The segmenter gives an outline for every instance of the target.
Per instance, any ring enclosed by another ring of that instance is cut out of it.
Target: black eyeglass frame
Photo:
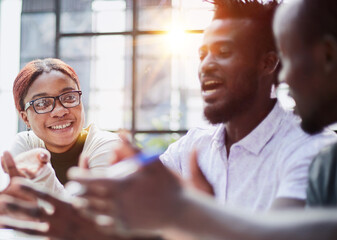
[[[31,106],[33,106],[34,111],[38,114],[43,114],[48,113],[53,111],[55,107],[56,100],[59,100],[60,104],[65,108],[72,108],[77,106],[80,105],[81,101],[82,91],[78,90],[73,90],[75,91],[70,91],[66,92],[54,97],[50,96],[46,97],[41,97],[30,101],[25,104],[24,111],[25,111]],[[42,99],[45,98],[52,98],[54,99],[52,107],[52,109],[46,112],[40,113],[35,109],[34,102],[38,100]],[[75,92],[79,94],[79,101],[77,105],[69,107],[64,106],[62,102],[61,102],[59,98],[66,94],[73,93]]]

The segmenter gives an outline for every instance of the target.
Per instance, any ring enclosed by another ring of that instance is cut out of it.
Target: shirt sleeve
[[[54,170],[50,163],[48,163],[41,169],[36,178],[32,179],[32,182],[38,187],[46,190],[53,193],[63,195],[67,194],[64,187],[57,178]]]
[[[160,157],[161,162],[168,168],[177,173],[181,175],[182,173],[181,164],[181,160],[179,156],[179,145],[181,141],[182,140],[178,140],[177,142],[171,144],[168,148]]]
[[[167,167],[173,171],[184,177],[188,178],[189,174],[189,158],[191,151],[194,147],[194,143],[198,137],[197,131],[196,129],[192,129],[188,131],[186,135],[185,135],[175,142],[171,144],[168,148],[160,157],[161,162]]]
[[[89,168],[94,171],[100,171],[105,170],[110,165],[112,160],[113,160],[114,154],[113,150],[117,147],[121,140],[120,139],[117,134],[106,131],[99,130],[96,126],[92,125],[89,132],[82,154],[89,157]]]
[[[309,167],[319,150],[322,146],[318,147],[317,142],[319,139],[314,140],[309,138],[305,141],[302,141],[297,144],[293,144],[291,153],[286,156],[283,163],[284,165],[279,168],[282,169],[280,176],[280,185],[277,193],[276,198],[292,198],[296,199],[305,200],[306,198],[306,191],[308,184],[308,177]]]
[[[30,180],[34,185],[40,188],[45,189],[54,193],[61,194],[65,193],[64,187],[58,180],[56,176],[55,172],[50,163],[49,163],[40,170],[35,178]],[[37,137],[32,131],[25,131],[17,134],[15,137],[14,141],[10,150],[10,153],[15,157],[24,152],[31,150],[35,148],[45,148],[42,140]]]
[[[309,174],[309,179],[307,191],[307,199],[306,204],[311,207],[320,206],[337,206],[337,154],[336,156],[337,145],[332,146],[323,150],[317,156],[310,167]]]
[[[35,137],[35,135],[32,135],[31,132],[26,131],[16,134],[16,135],[9,151],[12,155],[14,157],[20,154],[29,150],[33,149],[32,145],[35,145],[31,142],[34,141]]]

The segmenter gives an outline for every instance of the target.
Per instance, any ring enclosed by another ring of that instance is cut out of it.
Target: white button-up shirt
[[[167,166],[180,174],[185,178],[189,178],[189,155],[193,148],[197,149],[199,166],[209,182],[213,185],[217,201],[222,204],[229,206],[252,211],[268,209],[276,198],[286,198],[305,199],[305,195],[307,184],[308,168],[313,158],[322,147],[336,141],[336,134],[330,131],[311,136],[303,132],[299,125],[299,118],[295,116],[290,111],[286,111],[277,103],[267,117],[249,134],[238,142],[232,145],[228,157],[225,145],[225,125],[221,124],[205,129],[198,128],[192,129],[182,138],[169,146],[168,150],[159,158]]]

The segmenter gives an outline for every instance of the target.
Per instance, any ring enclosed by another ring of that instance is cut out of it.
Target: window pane
[[[202,117],[202,103],[200,93],[199,81],[197,76],[199,60],[197,50],[201,43],[201,34],[184,34],[178,38],[173,38],[169,35],[148,35],[139,37],[137,47],[137,103],[136,126],[138,130],[183,130],[198,125],[202,125],[205,123]]]
[[[61,32],[66,33],[96,32],[117,32],[130,30],[130,27],[132,23],[132,10],[125,0],[117,0],[113,1],[109,0],[62,0],[61,5]]]
[[[138,22],[138,28],[141,30],[167,30],[169,27],[171,20],[172,15],[171,0],[142,0],[138,2],[138,10],[139,8],[138,17],[139,15]]]
[[[134,136],[137,142],[137,143],[141,148],[154,153],[161,153],[165,151],[170,144],[178,140],[183,134],[172,133],[168,134],[151,134],[139,133]]]
[[[180,0],[180,6],[177,6],[177,10],[179,10],[181,18],[182,23],[184,24],[184,28],[187,29],[205,29],[210,23],[213,16],[213,4],[204,1],[186,0]]]
[[[39,58],[52,57],[54,56],[55,40],[55,13],[37,13],[35,14],[22,14],[21,23],[21,63],[24,64],[34,59]]]
[[[201,45],[203,34],[185,34],[185,35],[182,41],[183,43],[179,50],[179,51],[173,49],[175,53],[174,61],[176,62],[176,67],[172,70],[174,71],[173,80],[177,82],[181,93],[182,98],[181,105],[183,116],[181,123],[181,129],[189,129],[193,127],[199,126],[203,126],[207,125],[207,121],[203,118],[203,104],[201,95],[200,84],[198,76],[199,59],[198,50]]]
[[[84,93],[83,100],[87,114],[86,118],[88,123],[94,123],[98,124],[100,128],[112,130],[116,130],[120,128],[130,128],[131,115],[130,114],[131,104],[129,99],[131,99],[130,94],[131,89],[130,84],[130,75],[126,74],[128,68],[131,67],[131,56],[126,50],[131,48],[129,44],[131,42],[128,37],[120,36],[98,36],[96,37],[84,37],[62,38],[60,48],[61,58],[73,67],[80,77],[81,87]]]
[[[202,1],[190,0],[153,0],[148,2],[140,1],[139,6],[139,30],[169,30],[173,27],[179,26],[179,28],[193,30],[202,30],[210,23],[213,13],[211,10],[213,7],[213,5],[207,2]]]
[[[140,130],[158,130],[169,129],[170,122],[171,88],[171,58],[169,54],[167,46],[165,44],[165,35],[151,35],[149,36],[141,36],[138,38],[137,51],[137,78],[138,82],[137,85],[137,112],[136,116],[137,118],[136,127]]]

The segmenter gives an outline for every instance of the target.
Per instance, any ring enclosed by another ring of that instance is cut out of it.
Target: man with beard
[[[308,166],[321,148],[336,138],[327,133],[310,136],[302,131],[298,123],[299,119],[290,112],[286,112],[271,94],[273,86],[277,85],[277,77],[279,60],[277,55],[272,32],[272,20],[275,9],[278,5],[277,1],[271,1],[265,4],[258,1],[214,0],[215,8],[214,18],[209,26],[205,31],[202,45],[199,50],[200,61],[199,76],[204,104],[204,115],[213,126],[206,129],[191,129],[183,138],[171,145],[161,157],[161,161],[168,167],[186,178],[192,177],[196,180],[193,170],[199,165],[202,173],[212,187],[201,187],[214,194],[219,203],[254,211],[304,205],[306,196]],[[189,157],[194,148],[198,150],[198,163],[192,161],[194,165],[191,172]]]
[[[296,102],[296,109],[302,119],[301,127],[310,134],[316,134],[322,131],[324,127],[337,121],[337,16],[337,2],[333,0],[326,0],[322,1],[314,0],[309,1],[297,1],[280,9],[275,20],[274,28],[280,52],[281,59],[284,66],[280,74],[280,80],[286,82],[289,86],[291,90],[291,94]],[[307,193],[307,204],[310,206],[337,206],[337,145],[335,144],[323,150],[320,153],[314,160],[310,168],[309,179],[309,183]]]

